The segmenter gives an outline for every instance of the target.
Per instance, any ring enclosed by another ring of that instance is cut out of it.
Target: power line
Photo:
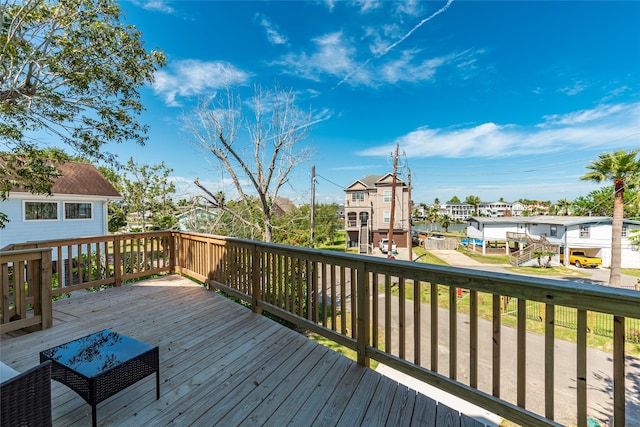
[[[318,178],[321,178],[326,181],[334,185],[339,188],[343,189],[347,187],[342,185],[341,185],[334,182],[316,173],[316,175],[314,175]]]

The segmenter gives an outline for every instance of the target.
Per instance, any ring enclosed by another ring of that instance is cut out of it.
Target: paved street
[[[588,349],[588,386],[589,416],[597,420],[603,425],[609,425],[613,403],[612,384],[612,364],[610,354],[598,350]],[[556,420],[565,424],[575,424],[576,409],[575,405],[576,349],[574,344],[556,339],[556,364],[555,368],[556,382]],[[531,333],[527,338],[527,345],[529,357],[527,363],[527,407],[539,413],[544,413],[544,336]],[[640,425],[640,361],[629,356],[626,369],[627,379],[627,425]],[[509,273],[503,266],[489,265],[482,264],[456,251],[430,251],[453,266]],[[511,356],[515,353],[516,331],[508,326],[503,329],[502,372],[515,372],[517,359]],[[448,376],[448,311],[440,308],[439,317],[439,329],[440,355],[439,373]],[[479,389],[491,393],[491,347],[480,348]],[[468,324],[468,316],[460,314],[458,320],[458,360],[463,361],[469,358],[468,334],[465,330]],[[583,282],[597,284],[607,283],[609,273],[608,269],[580,269],[589,274],[589,278],[579,278]],[[508,374],[501,383],[501,391],[502,397],[515,403],[515,380],[510,382]],[[491,342],[491,322],[482,320],[479,323],[479,342]],[[429,342],[429,306],[423,306],[423,342]],[[392,315],[392,337],[398,337],[397,302]],[[477,416],[489,424],[493,425],[493,419],[477,409],[471,408],[470,415]],[[468,368],[461,361],[458,372],[458,379],[466,383],[468,376]],[[623,286],[632,288],[637,279],[632,276],[623,275]],[[429,348],[422,348],[421,360],[427,368],[430,359]],[[380,369],[387,375],[396,375],[398,380],[403,379],[385,366]],[[413,319],[406,318],[407,330],[413,330]],[[456,401],[442,393],[442,401],[451,401],[455,407]],[[407,360],[413,357],[413,348],[407,348]],[[409,255],[406,249],[406,254],[399,253],[397,258],[408,259]],[[407,345],[413,344],[411,337],[407,337]],[[406,309],[408,315],[412,313],[412,309]],[[577,278],[565,278],[573,280]]]

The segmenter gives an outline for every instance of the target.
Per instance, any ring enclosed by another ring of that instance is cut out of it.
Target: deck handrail
[[[624,359],[625,319],[639,319],[640,294],[636,291],[588,285],[574,282],[440,266],[244,240],[187,233],[179,233],[178,251],[191,256],[181,257],[180,264],[183,273],[205,281],[210,287],[220,289],[252,304],[255,311],[266,311],[357,351],[359,364],[368,365],[371,358],[379,361],[523,425],[554,424],[554,347],[556,306],[574,309],[577,323],[576,394],[578,425],[587,425],[587,313],[601,313],[612,316],[614,373],[613,378],[615,425],[624,425],[625,415]],[[526,409],[527,319],[527,302],[541,303],[545,326],[544,337],[545,392],[544,407],[539,413]],[[517,298],[517,364],[515,377],[518,384],[515,405],[500,398],[501,364],[501,308],[505,299]],[[421,299],[421,287],[431,296],[430,313],[438,313],[438,293],[444,286],[449,306],[449,376],[438,374],[438,316],[431,314],[429,331],[420,331],[420,322],[413,321],[412,330],[405,324],[410,309],[414,318],[421,318],[422,304],[409,303],[406,293],[415,282],[421,286],[413,286],[414,301]],[[479,346],[478,325],[479,296],[488,293],[493,304],[493,334],[489,337],[493,353],[492,394],[477,390],[479,372],[478,357]],[[470,320],[469,379],[465,385],[455,375],[461,366],[457,358],[457,313],[458,289],[468,289]],[[398,292],[400,325],[391,325],[391,292]],[[409,354],[409,338],[414,348],[431,347],[427,370],[420,359],[420,351]],[[377,336],[381,330],[386,337],[383,349]],[[397,339],[390,334],[392,327],[397,327],[399,334]],[[424,344],[421,337],[427,333],[431,338]]]
[[[556,378],[554,373],[556,317],[561,308],[572,311],[576,323],[575,366],[576,419],[579,426],[586,426],[588,411],[587,391],[588,381],[587,347],[588,319],[594,313],[604,317],[612,332],[613,388],[613,407],[611,411],[615,425],[625,425],[625,334],[632,334],[631,322],[640,318],[640,292],[594,286],[575,282],[433,265],[203,234],[180,232],[149,232],[39,243],[35,246],[51,246],[58,259],[66,261],[69,272],[74,265],[68,260],[75,255],[79,261],[91,254],[83,271],[95,266],[86,281],[80,274],[79,283],[67,282],[52,290],[53,294],[106,283],[118,285],[124,280],[165,272],[174,272],[191,277],[249,303],[256,312],[268,312],[356,351],[358,364],[368,366],[373,359],[406,373],[517,423],[525,425],[554,425]],[[528,406],[527,365],[532,349],[527,347],[527,314],[530,303],[537,306],[544,329],[544,402],[541,408]],[[505,307],[514,307],[516,336],[513,372],[504,372],[509,363],[500,355],[509,345],[504,340]],[[512,375],[516,383],[516,398],[501,396],[500,384],[506,374]],[[489,306],[488,316],[492,331],[485,335],[479,333],[480,310]],[[488,348],[492,355],[490,369],[480,369],[479,352]],[[480,390],[478,383],[488,375],[491,393]],[[121,272],[118,280],[114,275],[95,275],[96,268],[101,272],[112,270]],[[463,335],[468,337],[468,348],[459,348],[458,342]],[[461,309],[465,311],[465,319],[459,319]],[[463,351],[469,355],[463,359],[459,354]]]
[[[0,333],[14,331],[19,329],[36,330],[46,329],[52,326],[51,273],[51,249],[35,249],[0,251],[0,287],[2,294],[2,298],[0,306]]]
[[[76,238],[39,241],[8,245],[3,250],[10,251],[38,248],[50,248],[52,252],[51,260],[53,277],[52,296],[56,296],[74,291],[105,286],[119,286],[125,281],[158,274],[175,271],[175,253],[173,232],[169,231],[155,231]]]

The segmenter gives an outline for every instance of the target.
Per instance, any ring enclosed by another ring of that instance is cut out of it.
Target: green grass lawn
[[[635,276],[640,278],[640,269],[623,269],[620,271],[624,274]]]
[[[509,264],[509,257],[506,255],[483,255],[467,249],[461,246],[459,246],[456,250],[469,257],[481,263],[486,264]]]
[[[346,247],[346,231],[342,230],[337,232],[332,242],[317,242],[316,248],[321,249],[331,250],[338,251],[345,251]]]
[[[413,252],[416,256],[415,262],[433,264],[445,266],[449,266],[450,264],[432,254],[432,253],[426,250],[421,247],[413,247]]]

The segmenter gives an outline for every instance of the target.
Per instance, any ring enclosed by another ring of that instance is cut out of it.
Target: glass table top
[[[110,330],[104,330],[41,352],[45,357],[65,366],[86,377],[94,377],[155,348],[155,346],[150,345]]]

